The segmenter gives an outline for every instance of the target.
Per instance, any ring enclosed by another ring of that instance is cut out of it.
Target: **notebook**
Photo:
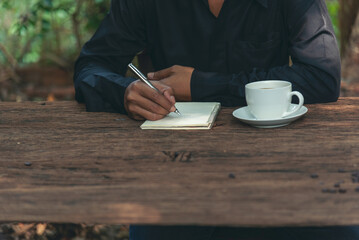
[[[211,129],[219,112],[221,105],[217,102],[176,102],[176,107],[182,115],[180,116],[175,113],[170,113],[164,118],[160,120],[156,121],[151,121],[147,120],[141,125],[141,129],[170,129],[177,130],[200,129]]]

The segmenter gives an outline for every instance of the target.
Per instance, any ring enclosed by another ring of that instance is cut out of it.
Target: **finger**
[[[159,120],[165,117],[167,115],[157,114],[152,112],[145,109],[138,105],[133,105],[132,107],[133,117],[134,119],[139,120],[144,119],[142,118],[153,121]]]
[[[156,85],[155,83],[157,90],[158,88],[159,92],[152,90],[154,89],[146,88],[142,90],[144,91],[140,94],[144,97],[156,103],[168,111],[171,112],[175,111],[175,108],[173,103],[171,99],[165,96],[165,92],[169,92],[167,94],[173,91],[168,87],[157,83]]]
[[[175,106],[176,101],[174,96],[171,96],[171,101]]]
[[[175,111],[175,109],[172,102],[165,97],[162,93],[166,91],[173,92],[171,88],[160,83],[156,82],[154,84],[160,92],[154,90],[142,82],[138,80],[133,83],[126,89],[125,98],[125,108],[130,108],[134,104],[142,106],[150,106],[154,109],[152,111],[151,108],[147,108],[147,110],[157,113],[163,114],[167,114],[172,111]],[[159,111],[157,105],[165,109],[164,110],[160,109]],[[125,109],[129,112],[133,111],[130,109]],[[144,100],[148,99],[148,101]],[[152,105],[155,104],[156,106]]]
[[[176,102],[176,101],[174,96],[170,94],[170,92],[166,90],[164,91],[164,95],[174,106]]]
[[[170,87],[166,85],[159,82],[152,82],[161,93],[174,105],[175,105],[176,101],[174,96],[173,89]]]
[[[172,106],[170,109],[167,109],[163,107],[159,104],[158,103],[144,97],[143,97],[136,99],[136,105],[142,106],[140,107],[150,112],[161,115],[168,115],[171,111],[169,110],[172,110]]]
[[[155,72],[148,73],[148,78],[151,80],[160,80],[168,77],[173,73],[173,69],[171,68],[168,68]]]

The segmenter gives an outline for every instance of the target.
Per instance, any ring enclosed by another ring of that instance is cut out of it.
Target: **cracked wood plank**
[[[308,105],[309,111],[306,116],[286,127],[274,129],[257,129],[241,123],[232,117],[233,108],[224,108],[218,116],[216,128],[206,131],[172,131],[140,130],[141,122],[134,121],[123,115],[107,113],[86,113],[83,105],[72,102],[35,103],[0,103],[0,222],[19,221],[126,224],[131,223],[251,226],[305,226],[358,225],[359,206],[357,201],[359,194],[355,190],[359,185],[352,181],[352,175],[359,171],[359,98],[342,98],[336,103]],[[323,193],[322,189],[332,189],[334,184],[339,182],[345,193]],[[317,174],[318,178],[312,178],[312,174]],[[232,173],[236,178],[229,178]]]

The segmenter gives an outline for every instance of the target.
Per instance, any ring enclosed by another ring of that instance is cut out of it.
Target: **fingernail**
[[[148,73],[147,75],[149,79],[150,77],[152,79],[154,77],[154,73],[150,72],[152,73]]]
[[[176,101],[174,96],[171,96],[170,98],[172,102],[173,103],[177,102]]]
[[[170,110],[170,112],[175,112],[176,109],[174,105]]]

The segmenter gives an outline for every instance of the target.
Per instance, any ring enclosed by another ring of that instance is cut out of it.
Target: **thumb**
[[[171,68],[167,68],[156,72],[151,72],[147,74],[149,75],[147,75],[150,80],[161,80],[168,77],[172,74],[172,72]]]

